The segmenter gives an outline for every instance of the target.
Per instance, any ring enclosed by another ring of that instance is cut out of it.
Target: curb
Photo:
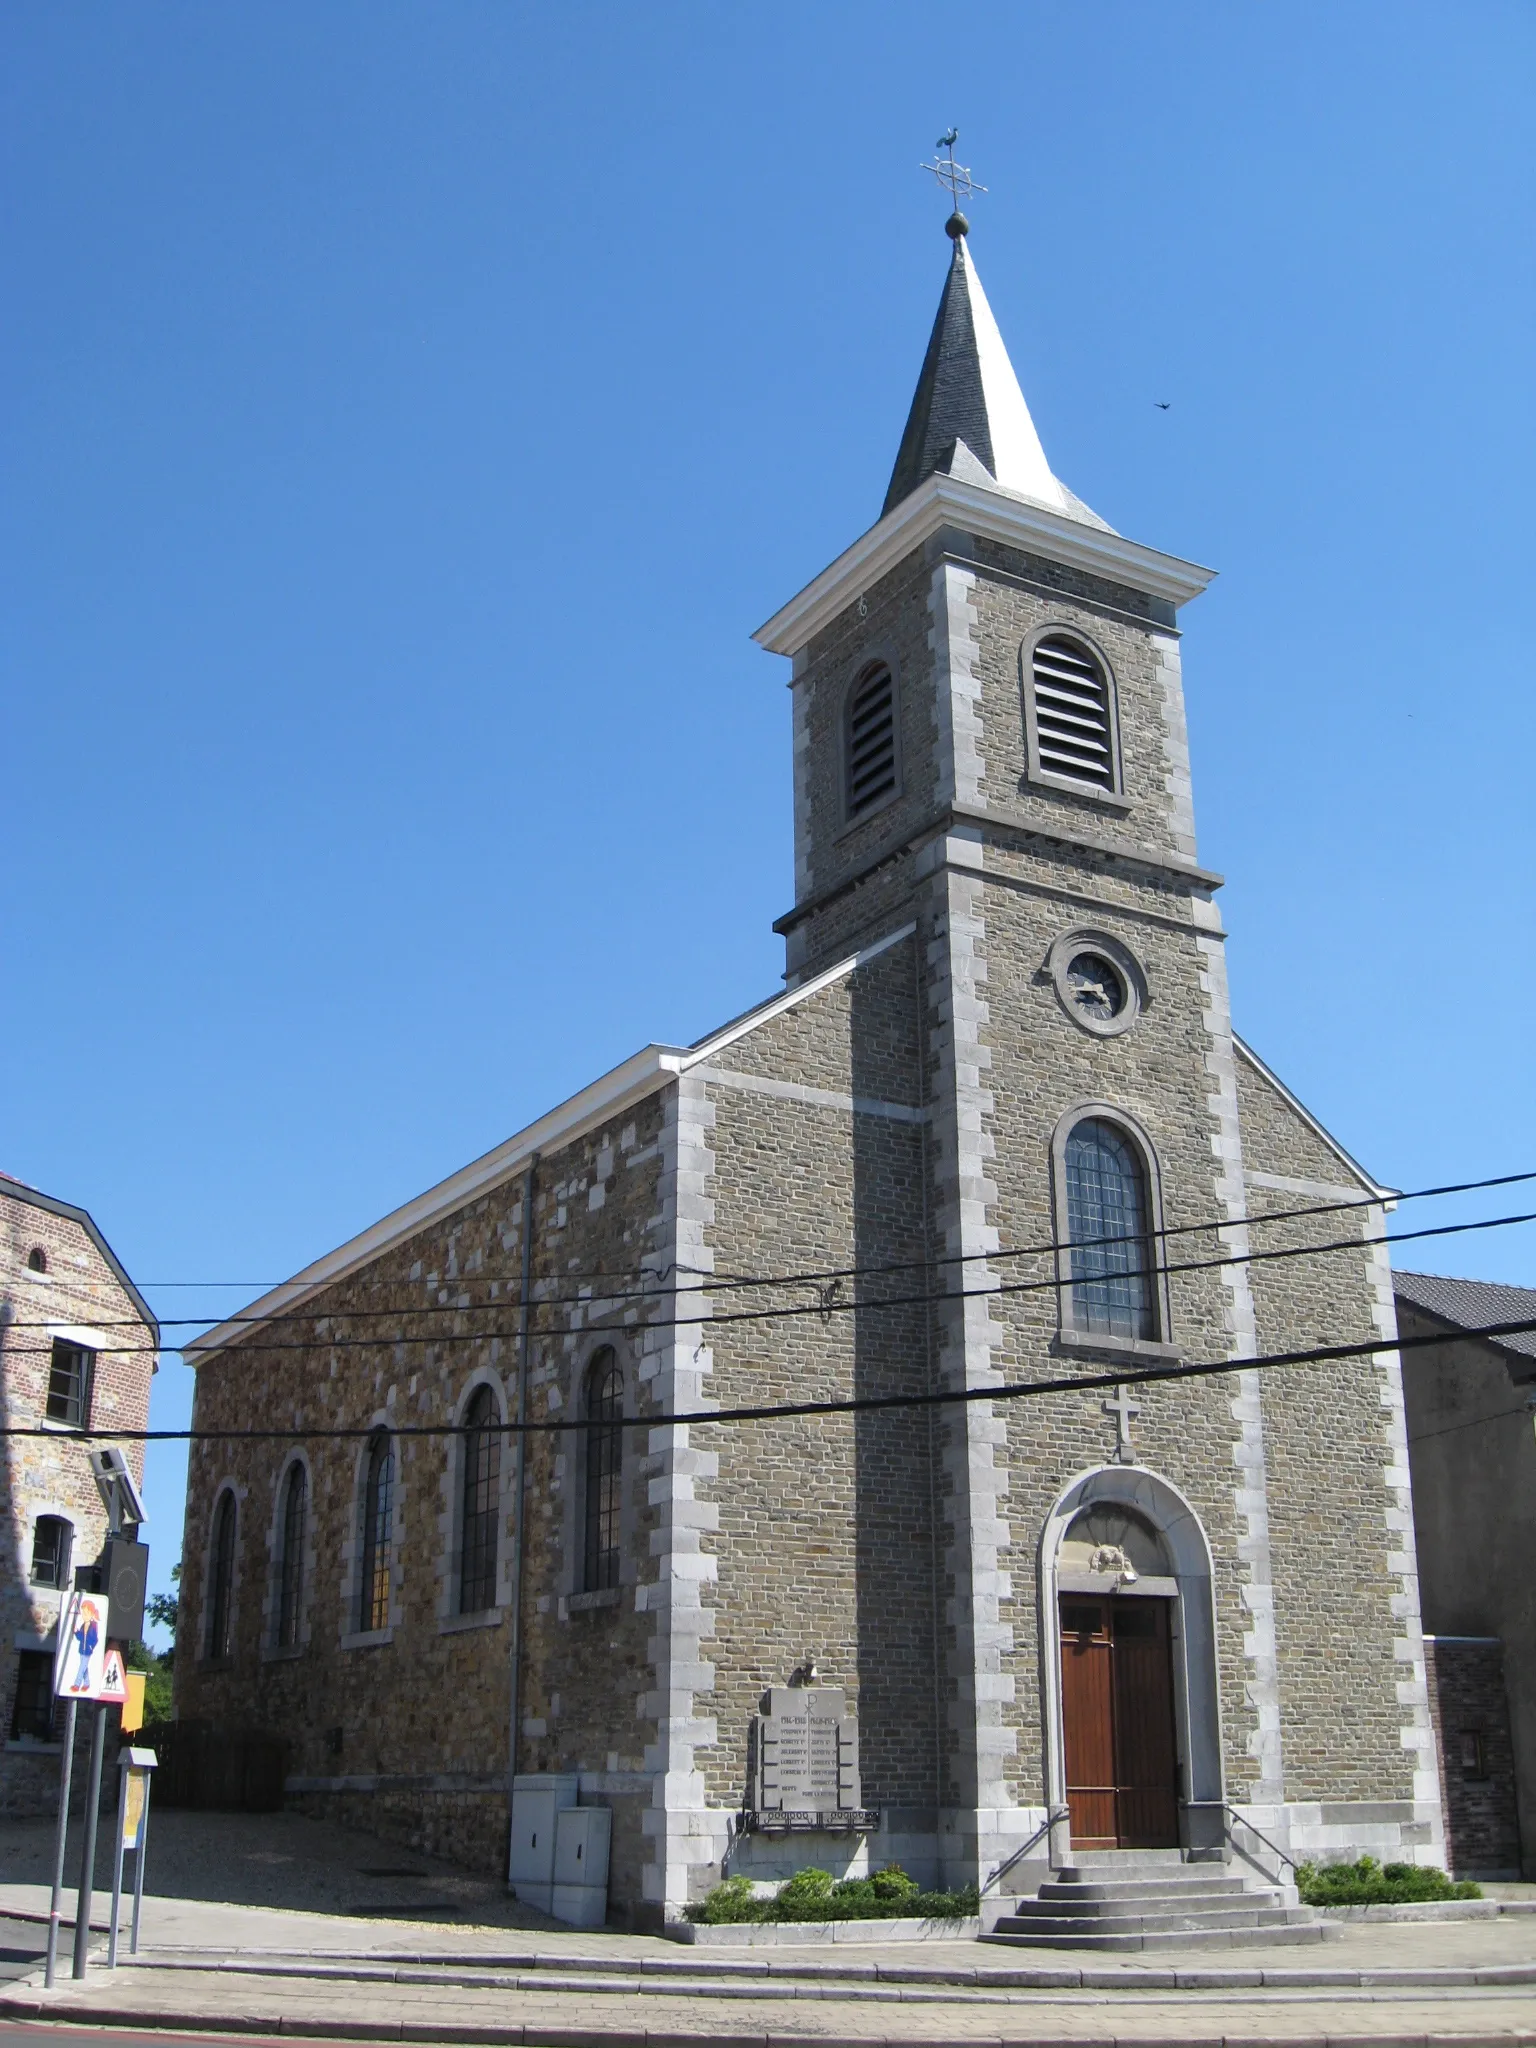
[[[706,1966],[564,1958],[506,1967],[428,1965],[385,1958],[327,1962],[275,1959],[172,1957],[151,1960],[142,1955],[122,1968],[326,1982],[386,1983],[561,1993],[742,1998],[762,1996],[867,1999],[907,1994],[967,2003],[1015,1992],[1077,1990],[1150,1992],[1284,1990],[1439,1990],[1536,1988],[1536,1961],[1455,1965],[1325,1967],[1192,1964],[1184,1967],[1065,1965],[989,1969],[983,1966],[945,1970],[912,1962],[842,1967],[819,1961],[755,1972],[738,1965],[714,1974]]]
[[[1330,2030],[1310,2035],[1106,2033],[897,2036],[816,2034],[619,2029],[499,2026],[403,2021],[378,2024],[281,2018],[275,2023],[233,2017],[211,2022],[204,2016],[79,2006],[63,2011],[43,2009],[40,2001],[0,2000],[0,2015],[38,2021],[137,2029],[317,2040],[401,2041],[428,2043],[485,2044],[485,2048],[1536,2048],[1536,2030],[1387,2033]]]

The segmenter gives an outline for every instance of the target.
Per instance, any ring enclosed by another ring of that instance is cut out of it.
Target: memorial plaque
[[[845,1693],[836,1687],[771,1687],[768,1713],[756,1720],[756,1806],[762,1813],[793,1813],[809,1817],[859,1809],[860,1788],[856,1723],[847,1715]]]

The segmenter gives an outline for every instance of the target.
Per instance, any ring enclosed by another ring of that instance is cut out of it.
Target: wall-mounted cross
[[[1117,1441],[1116,1454],[1119,1462],[1129,1464],[1135,1461],[1130,1432],[1131,1419],[1140,1414],[1140,1404],[1131,1399],[1129,1387],[1122,1383],[1116,1389],[1114,1398],[1106,1400],[1101,1404],[1106,1415],[1115,1415],[1117,1426]]]

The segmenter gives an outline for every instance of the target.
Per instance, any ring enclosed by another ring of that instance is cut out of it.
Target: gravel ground
[[[262,1814],[192,1812],[152,1806],[146,1870],[147,1889],[162,1897],[286,1909],[292,1911],[530,1930],[554,1930],[561,1924],[513,1899],[501,1882],[364,1835],[288,1813]],[[55,1825],[51,1820],[13,1820],[0,1829],[0,1882],[50,1883]],[[114,1818],[103,1815],[99,1830],[95,1882],[110,1891]],[[71,1823],[66,1871],[71,1907],[80,1854],[81,1821]]]

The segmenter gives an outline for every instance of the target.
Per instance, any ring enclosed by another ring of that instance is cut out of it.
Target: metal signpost
[[[90,1774],[85,1805],[81,1864],[75,1915],[72,1974],[78,1980],[86,1974],[94,1883],[94,1869],[108,1705],[126,1703],[128,1690],[121,1650],[108,1641],[136,1641],[142,1632],[146,1554],[136,1540],[137,1527],[145,1520],[142,1502],[122,1452],[111,1448],[87,1454],[108,1515],[108,1542],[98,1563],[78,1571],[75,1590],[62,1602],[57,1630],[53,1683],[54,1700],[67,1703],[60,1776],[60,1796],[44,1977],[45,1987],[52,1988],[56,1967],[78,1702],[85,1700],[95,1704]],[[123,1523],[132,1524],[133,1538],[124,1541]],[[141,1850],[136,1875],[143,1871]]]
[[[135,1853],[134,1894],[129,1951],[132,1956],[138,1952],[151,1774],[158,1760],[153,1750],[133,1747],[120,1752],[120,1780],[113,1891],[107,1961],[109,1969],[117,1965],[124,1859],[127,1849]]]

